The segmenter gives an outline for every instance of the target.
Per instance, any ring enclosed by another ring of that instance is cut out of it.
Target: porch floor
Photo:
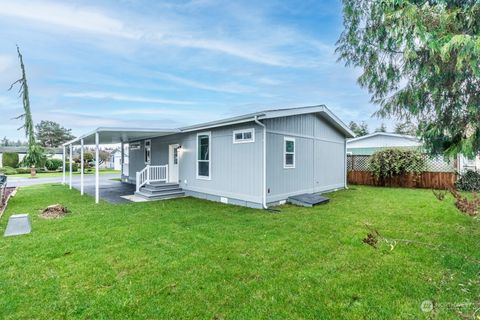
[[[127,203],[132,202],[120,196],[133,195],[136,189],[134,184],[123,183],[118,181],[106,181],[101,179],[99,188],[100,200],[103,200],[113,204],[118,204]],[[86,184],[84,187],[84,193],[95,197],[95,185]],[[80,185],[75,183],[72,185],[75,189],[80,190]]]

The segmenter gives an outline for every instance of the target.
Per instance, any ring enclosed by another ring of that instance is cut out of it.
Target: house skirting
[[[216,195],[200,192],[196,191],[186,190],[184,189],[186,197],[187,196],[189,196],[197,198],[204,199],[212,201],[219,202],[236,205],[248,207],[258,209],[262,209],[262,204],[260,203],[252,202],[228,197],[224,197]]]

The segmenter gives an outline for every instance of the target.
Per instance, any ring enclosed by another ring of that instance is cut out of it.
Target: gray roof
[[[260,120],[290,116],[304,114],[315,113],[320,115],[333,126],[343,133],[347,138],[351,138],[355,137],[354,133],[336,116],[324,105],[312,106],[291,108],[267,110],[223,119],[175,129],[167,129],[127,128],[115,128],[101,127],[64,144],[65,145],[78,145],[82,139],[86,145],[95,143],[95,134],[99,132],[99,144],[111,144],[139,140],[185,132],[195,131],[218,127],[226,126],[234,124],[254,121],[255,119]]]
[[[290,116],[302,114],[315,113],[321,114],[326,120],[349,138],[356,135],[336,116],[324,105],[319,105],[317,106],[313,106],[266,110],[257,112],[209,122],[191,126],[181,127],[179,131],[185,132],[216,127],[249,121],[251,121],[256,118],[259,120]]]

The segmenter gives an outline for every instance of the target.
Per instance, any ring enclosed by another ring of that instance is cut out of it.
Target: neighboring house
[[[121,158],[122,158],[122,154],[120,150],[113,150],[110,155],[110,159],[105,163],[105,167],[111,169],[120,171],[122,167]]]
[[[167,182],[187,195],[217,201],[259,208],[285,201],[290,196],[306,193],[317,193],[346,188],[346,139],[355,136],[326,106],[306,107],[264,111],[207,123],[176,129],[144,129],[100,128],[89,134],[80,137],[66,144],[65,146],[83,143],[117,143],[128,144],[128,166],[123,165],[122,176],[123,181],[137,184],[138,195],[149,196],[166,193],[153,188],[152,181]]]
[[[374,152],[388,148],[417,149],[421,151],[423,147],[422,141],[418,138],[413,136],[392,133],[378,132],[347,140],[347,155],[360,155],[371,156]],[[427,165],[434,167],[435,171],[445,171],[453,169],[461,173],[468,170],[480,171],[480,157],[478,156],[474,159],[469,159],[459,154],[456,160],[448,162],[444,161],[443,157],[439,156],[429,159]]]
[[[406,135],[392,133],[377,132],[347,140],[347,153],[354,155],[371,155],[376,151],[388,148],[420,149],[423,144],[417,137]]]
[[[1,146],[0,147],[0,167],[2,167],[2,161],[3,153],[7,152],[16,153],[19,155],[19,162],[21,162],[27,153],[28,147],[24,146],[19,147]],[[45,151],[47,151],[47,154],[49,158],[62,159],[63,155],[62,149],[61,148],[49,149]]]

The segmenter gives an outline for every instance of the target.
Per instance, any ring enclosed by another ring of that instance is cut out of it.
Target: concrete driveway
[[[121,177],[117,172],[112,174],[100,174],[100,184],[99,189],[100,195],[100,199],[115,204],[126,203],[130,202],[129,200],[122,198],[122,196],[129,195],[133,195],[135,191],[135,185],[127,184],[116,181],[112,181],[111,179]],[[62,177],[30,178],[16,178],[12,176],[7,179],[7,185],[11,187],[19,187],[36,185],[41,184],[47,184],[62,183]],[[85,193],[94,197],[95,193],[95,175],[89,174],[84,176],[84,189]],[[72,187],[80,191],[80,176],[76,175],[72,177]],[[67,174],[66,182],[68,186],[69,179]]]

